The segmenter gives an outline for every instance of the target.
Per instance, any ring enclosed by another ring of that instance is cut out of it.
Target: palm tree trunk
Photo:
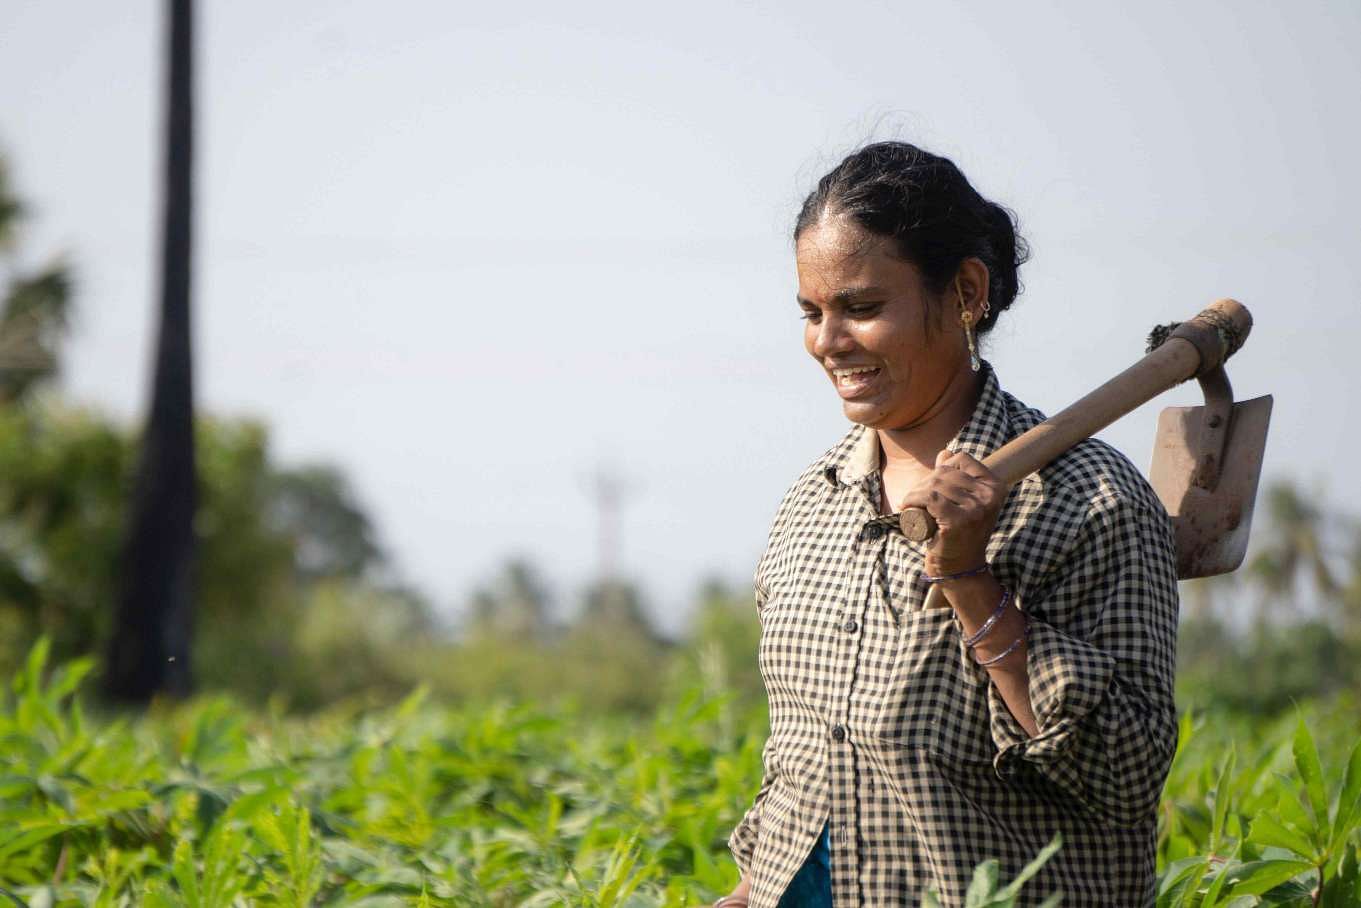
[[[180,697],[190,692],[191,680],[189,656],[192,624],[194,542],[193,519],[196,504],[191,343],[192,111],[192,0],[167,0],[169,19],[169,58],[160,321],[150,413],[144,437],[127,528],[121,582],[105,676],[105,692],[116,701],[145,702],[159,691]]]

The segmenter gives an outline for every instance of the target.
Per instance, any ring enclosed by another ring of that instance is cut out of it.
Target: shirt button
[[[876,540],[880,538],[885,534],[886,530],[882,524],[875,523],[867,526],[864,531],[867,539],[872,540]]]
[[[835,741],[840,742],[844,740],[846,736],[845,728],[841,725],[837,723],[831,730],[832,737]]]
[[[858,623],[853,619],[849,619],[843,624],[842,629],[847,633],[854,633],[858,628]]]

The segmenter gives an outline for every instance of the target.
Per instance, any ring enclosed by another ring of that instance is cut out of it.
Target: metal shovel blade
[[[1171,517],[1174,529],[1179,580],[1226,574],[1238,568],[1245,557],[1273,399],[1270,395],[1234,404],[1216,480],[1207,483],[1205,466],[1197,462],[1201,434],[1205,429],[1205,407],[1174,407],[1163,409],[1159,418],[1149,480]]]

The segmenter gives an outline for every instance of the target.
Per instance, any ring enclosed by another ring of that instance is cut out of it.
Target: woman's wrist
[[[936,584],[959,617],[966,634],[974,634],[993,612],[1003,591],[1001,584],[990,571],[983,572]]]
[[[932,584],[949,583],[984,573],[990,570],[990,565],[985,561],[972,568],[938,575],[934,575],[929,572],[922,573],[923,579]]]
[[[939,558],[929,554],[924,558],[923,571],[925,576],[942,581],[962,575],[970,575],[987,570],[990,566],[986,553],[981,552],[975,555]]]
[[[981,667],[1009,671],[1018,666],[1023,668],[1026,663],[1025,649],[1028,644],[1029,626],[1028,618],[1017,610],[1017,616],[1010,621],[1005,633],[990,641],[986,646],[980,644],[974,648],[973,654],[976,661]]]

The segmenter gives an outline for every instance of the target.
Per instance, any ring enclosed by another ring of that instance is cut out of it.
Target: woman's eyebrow
[[[843,305],[851,304],[867,297],[885,296],[889,293],[886,289],[874,286],[844,288],[832,294],[831,300],[834,304]],[[815,306],[816,304],[802,297],[795,295],[799,305]]]

